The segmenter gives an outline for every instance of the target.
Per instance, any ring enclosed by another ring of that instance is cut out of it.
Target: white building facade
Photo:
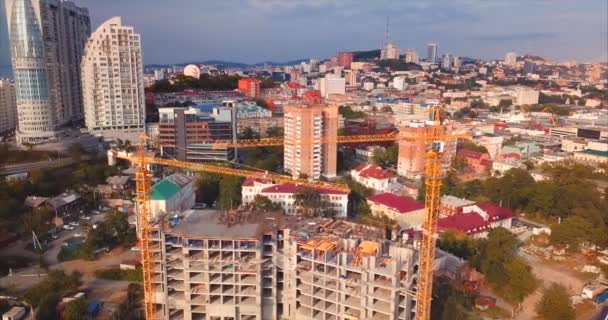
[[[122,25],[120,17],[114,17],[103,23],[91,36],[86,46],[82,64],[82,85],[84,94],[85,120],[86,126],[92,134],[98,134],[108,139],[127,139],[134,140],[144,131],[145,119],[145,102],[143,78],[143,68],[140,35],[134,32],[133,27]]]
[[[4,80],[0,79],[0,134],[7,131],[14,130],[17,124],[17,108],[15,92],[15,87],[13,83],[8,80]]]

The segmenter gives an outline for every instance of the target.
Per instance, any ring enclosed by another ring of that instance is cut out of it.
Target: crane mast
[[[151,250],[152,242],[151,236],[152,230],[150,219],[149,203],[150,199],[151,174],[148,170],[148,163],[145,153],[145,137],[142,136],[138,145],[137,156],[134,160],[137,165],[136,178],[136,190],[139,219],[139,227],[141,251],[141,260],[143,275],[144,303],[144,311],[145,319],[150,320],[155,319],[154,292],[152,285],[153,259]]]

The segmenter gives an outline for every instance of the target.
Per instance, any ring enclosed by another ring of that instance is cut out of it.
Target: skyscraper
[[[416,49],[408,48],[405,55],[405,62],[408,63],[418,63],[418,59],[417,52],[414,50]]]
[[[462,62],[460,57],[458,56],[454,56],[453,59],[453,64],[452,62],[453,69],[457,70],[461,68]]]
[[[452,54],[448,53],[443,56],[442,65],[441,64],[442,69],[449,70],[452,68],[453,61],[453,57]]]
[[[504,64],[509,67],[513,68],[516,66],[517,62],[517,54],[514,52],[507,52],[505,56]]]
[[[284,157],[284,169],[297,177],[303,174],[312,179],[319,179],[322,175],[326,177],[336,177],[337,146],[336,142],[338,127],[338,106],[331,104],[325,104],[317,102],[310,102],[302,104],[289,105],[284,108],[284,126],[285,130]],[[334,139],[329,143],[323,143],[324,139]]]
[[[87,9],[78,7],[73,2],[54,0],[7,0],[5,4],[11,48],[11,55],[16,88],[16,96],[18,108],[18,120],[17,141],[21,143],[39,143],[58,138],[63,127],[71,121],[83,119],[82,95],[80,65],[85,43],[90,33],[90,21]]]
[[[438,51],[438,45],[435,43],[429,43],[427,46],[427,59],[429,62],[433,62],[433,63],[437,61]]]
[[[145,119],[145,100],[143,80],[143,68],[140,35],[134,32],[133,27],[122,25],[120,17],[114,17],[103,23],[91,36],[86,45],[82,63],[82,82],[85,112],[85,122],[88,129],[93,133],[100,134],[106,138],[135,140],[144,131]]]
[[[11,81],[7,80],[0,79],[0,133],[16,129],[17,119],[17,110],[14,84]]]

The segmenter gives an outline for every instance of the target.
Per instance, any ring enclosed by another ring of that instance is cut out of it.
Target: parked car
[[[79,224],[78,222],[77,222],[71,222],[68,224],[75,227],[80,225]]]
[[[69,225],[63,225],[63,228],[66,230],[74,230],[75,228],[73,226]]]

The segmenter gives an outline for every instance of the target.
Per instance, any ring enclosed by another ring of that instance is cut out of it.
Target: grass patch
[[[20,256],[2,256],[0,259],[0,276],[5,276],[9,274],[9,269],[15,270],[17,269],[24,268],[30,266],[33,262],[33,260],[29,258]]]
[[[62,247],[58,255],[58,260],[62,262],[73,260],[81,259],[88,260],[94,260],[94,254],[92,253],[83,246],[79,244],[79,246],[66,247]]]
[[[119,268],[109,268],[111,269],[98,270],[94,273],[97,277],[102,279],[120,281],[139,282],[143,282],[143,274],[141,268],[137,268],[136,270],[122,270]]]

